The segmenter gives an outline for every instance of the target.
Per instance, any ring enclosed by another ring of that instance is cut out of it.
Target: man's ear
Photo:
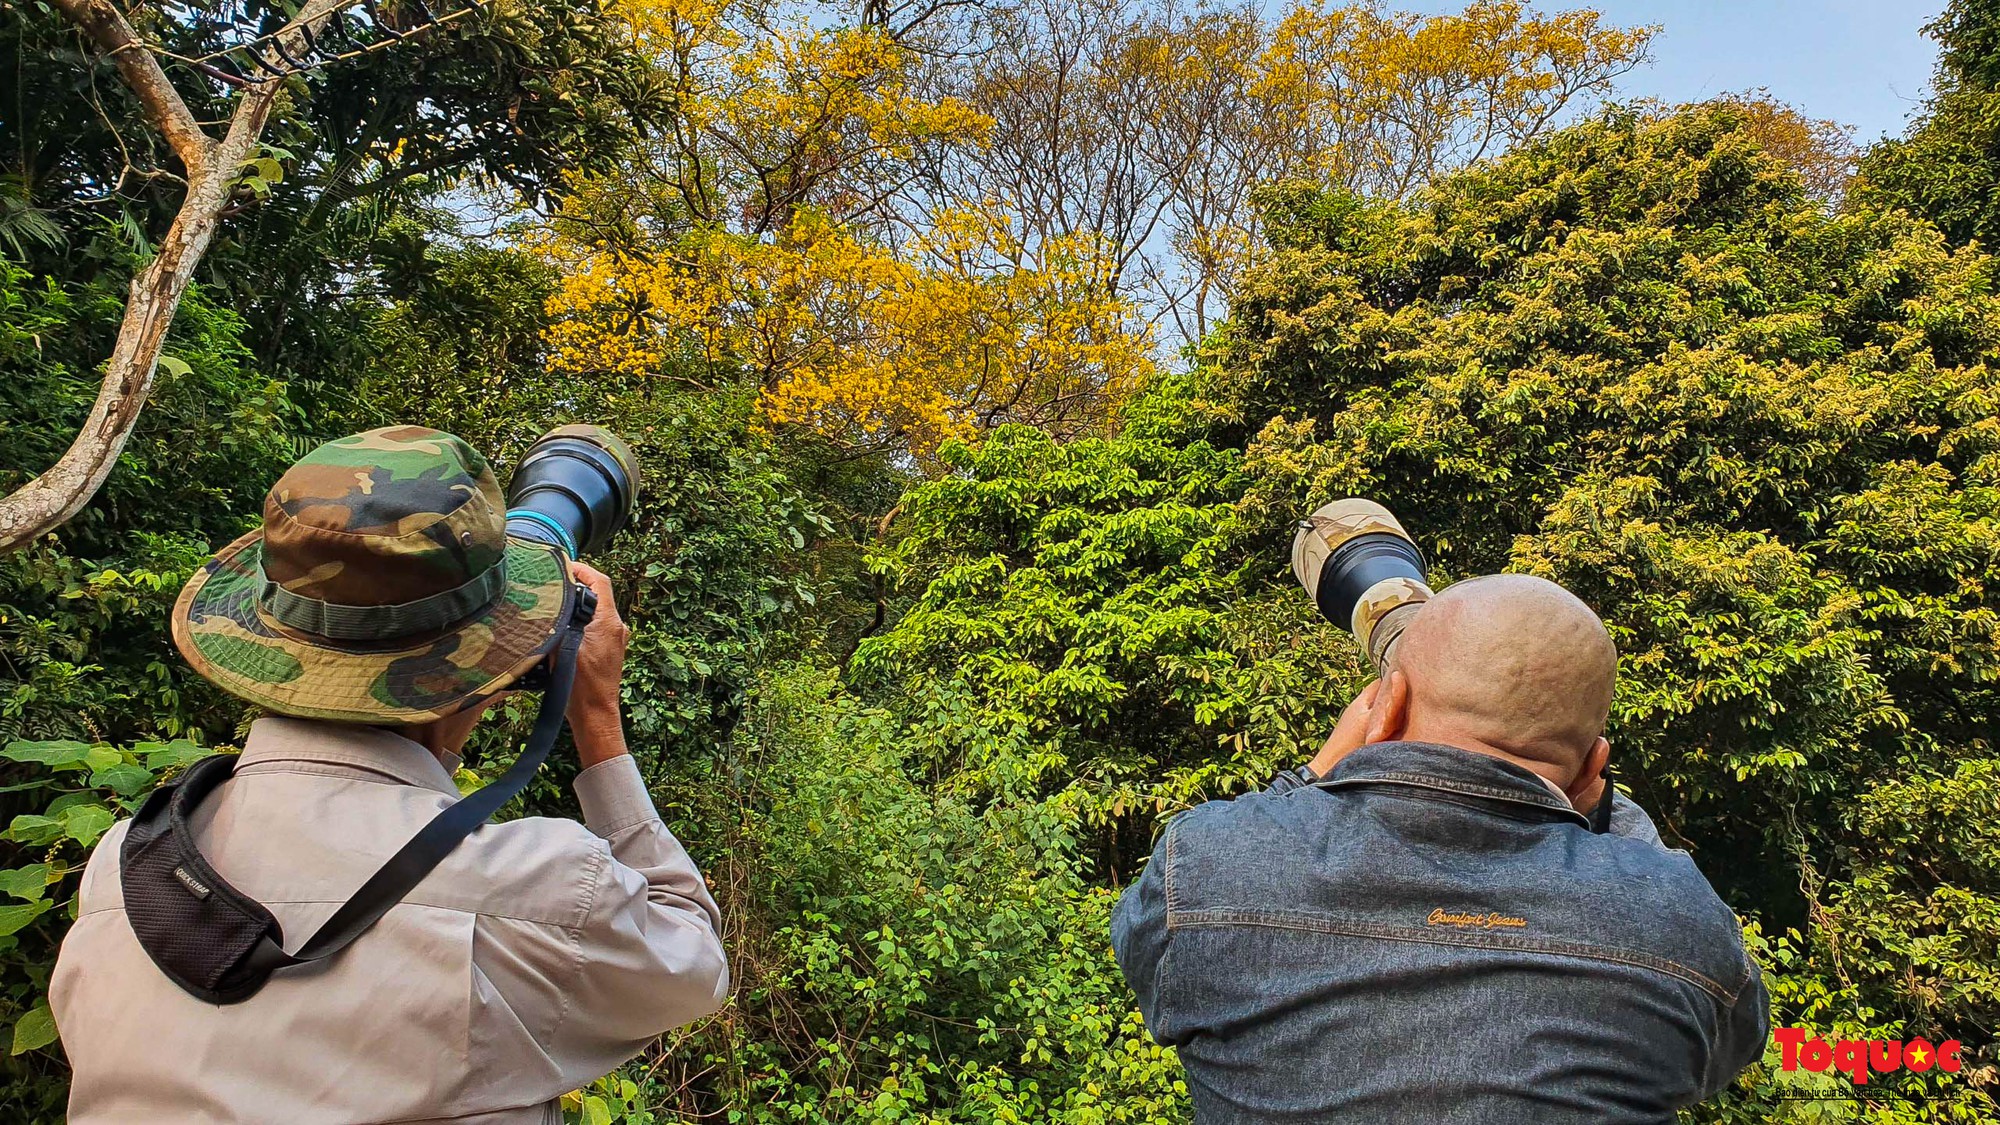
[[[1595,790],[1608,761],[1610,747],[1607,739],[1599,735],[1586,754],[1579,772],[1564,792],[1574,801],[1589,794]]]
[[[1370,708],[1364,743],[1369,744],[1396,740],[1402,737],[1408,726],[1409,710],[1409,680],[1400,670],[1391,670],[1378,682]]]

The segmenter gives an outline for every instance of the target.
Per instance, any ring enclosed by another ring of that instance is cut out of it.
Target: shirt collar
[[[307,762],[338,765],[372,773],[406,784],[427,787],[454,797],[460,796],[450,768],[423,746],[384,728],[273,716],[254,720],[244,744],[238,768],[266,762]]]
[[[1588,827],[1589,821],[1551,781],[1521,766],[1496,757],[1434,743],[1414,742],[1385,742],[1363,746],[1347,755],[1317,784],[1326,789],[1366,784],[1386,784],[1448,792],[1548,810]]]

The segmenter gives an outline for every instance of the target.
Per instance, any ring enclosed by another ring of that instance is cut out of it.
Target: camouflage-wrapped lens
[[[1385,506],[1365,499],[1349,497],[1323,506],[1300,524],[1292,549],[1293,573],[1327,619],[1350,629],[1378,672],[1384,668],[1395,641],[1432,591],[1426,581],[1424,560],[1412,539]]]

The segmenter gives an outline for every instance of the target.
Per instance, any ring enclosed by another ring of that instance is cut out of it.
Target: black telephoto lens
[[[523,456],[508,486],[507,532],[510,536],[558,547],[572,560],[598,552],[629,519],[637,496],[637,464],[629,447],[611,431],[591,425],[571,425],[557,428],[536,441]]]

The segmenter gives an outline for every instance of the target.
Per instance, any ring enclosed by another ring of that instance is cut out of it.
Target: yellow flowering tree
[[[1260,60],[1255,94],[1262,105],[1268,152],[1288,162],[1285,172],[1337,183],[1357,193],[1394,198],[1430,183],[1435,177],[1540,134],[1581,94],[1600,89],[1642,61],[1654,29],[1605,27],[1598,12],[1584,9],[1541,16],[1516,0],[1477,0],[1459,13],[1426,17],[1390,11],[1375,1],[1329,6],[1322,0],[1306,0],[1279,21]]]
[[[991,122],[960,99],[919,93],[914,84],[919,56],[903,32],[876,20],[829,28],[782,9],[709,0],[627,0],[622,8],[673,84],[682,113],[672,132],[639,152],[619,174],[582,184],[532,242],[564,270],[549,337],[554,364],[569,371],[719,381],[743,373],[760,380],[762,413],[771,424],[807,426],[846,448],[907,451],[925,466],[941,442],[1005,422],[1027,422],[1069,435],[1091,426],[1150,363],[1151,343],[1115,290],[1100,242],[1085,235],[1040,247],[1032,264],[1023,260],[1021,236],[1000,208],[982,200],[915,200],[916,172],[948,150],[979,147]]]
[[[1461,11],[1422,15],[1395,11],[1378,0],[1295,0],[1284,6],[1186,3],[1181,0],[1024,0],[983,17],[977,50],[930,68],[931,82],[994,120],[984,146],[946,153],[940,173],[947,194],[998,200],[1017,219],[1029,245],[1084,233],[1105,241],[1117,267],[1114,277],[1173,337],[1199,339],[1261,241],[1250,190],[1259,183],[1290,179],[1332,182],[1361,195],[1401,198],[1457,168],[1544,133],[1577,104],[1608,93],[1616,79],[1642,62],[1655,29],[1613,27],[1592,9],[1544,13],[1512,0],[1476,0]]]
[[[1007,422],[1029,422],[1066,437],[1091,429],[1158,358],[1157,324],[1169,342],[1196,340],[1260,241],[1249,194],[1259,181],[1295,177],[1331,180],[1359,193],[1400,198],[1444,171],[1528,138],[1642,59],[1651,30],[1607,28],[1593,11],[1540,15],[1511,0],[1477,0],[1461,13],[1424,17],[1390,12],[1374,0],[1337,6],[1306,0],[1273,20],[1248,7],[1180,9],[1176,0],[1035,0],[993,9],[938,0],[806,9],[794,0],[617,0],[677,100],[678,118],[611,175],[578,184],[533,241],[564,272],[549,340],[556,365],[570,371],[715,382],[747,375],[760,381],[762,415],[771,425],[808,427],[848,449],[907,451],[924,467],[942,442]]]
[[[1144,374],[1151,345],[1131,327],[1130,309],[1104,285],[1102,256],[1086,241],[1043,254],[1041,266],[1008,268],[1001,264],[1013,248],[1007,225],[977,211],[943,215],[932,230],[899,246],[872,240],[818,208],[798,208],[783,229],[764,237],[707,227],[692,230],[656,259],[600,250],[567,277],[555,302],[565,316],[551,328],[555,362],[568,368],[644,375],[670,369],[749,370],[763,382],[762,410],[771,423],[805,425],[847,447],[908,449],[926,466],[941,442],[1008,422],[1027,422],[1067,437],[1083,431]]]

